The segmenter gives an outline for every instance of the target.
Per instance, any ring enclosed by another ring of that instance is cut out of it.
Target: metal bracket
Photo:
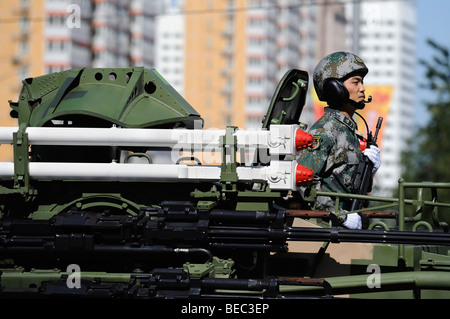
[[[220,140],[222,148],[222,157],[221,172],[220,181],[222,184],[222,192],[231,192],[233,193],[237,191],[237,187],[236,184],[238,180],[238,177],[236,169],[237,138],[234,134],[238,127],[228,126],[226,129],[225,135],[220,137]]]
[[[29,161],[28,152],[28,135],[26,132],[26,125],[21,124],[18,131],[13,133],[13,141],[14,163],[14,189],[23,189],[27,194],[29,189],[29,174],[28,165]]]

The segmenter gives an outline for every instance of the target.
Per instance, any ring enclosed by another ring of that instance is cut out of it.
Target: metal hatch
[[[299,119],[305,103],[308,86],[308,72],[296,69],[292,69],[287,71],[280,81],[273,96],[267,112],[263,119],[262,129],[268,129],[271,124],[299,124]]]
[[[179,127],[194,128],[195,124],[203,126],[203,121],[200,116],[188,102],[154,69],[139,67],[130,67],[126,68],[76,68],[24,80],[21,96],[19,102],[9,102],[13,110],[12,116],[18,118],[20,123],[26,123],[30,126],[52,126],[54,121],[69,122],[75,127],[79,125],[97,127],[109,127],[113,124],[123,127],[132,128],[140,128],[157,127],[172,128]]]

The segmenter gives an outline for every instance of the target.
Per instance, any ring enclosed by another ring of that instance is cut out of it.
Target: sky
[[[426,60],[432,56],[433,52],[426,43],[427,38],[431,38],[436,42],[450,49],[450,0],[416,0],[417,4],[417,58]],[[422,125],[429,120],[424,102],[425,101],[432,97],[429,92],[426,92],[417,85],[418,89],[416,97],[417,97],[416,106],[416,121],[418,125]],[[423,68],[418,65],[416,71],[417,84],[421,83],[424,79],[424,75]]]

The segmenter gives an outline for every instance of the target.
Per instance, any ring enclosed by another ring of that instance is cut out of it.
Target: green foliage
[[[425,126],[419,128],[411,143],[413,149],[403,154],[404,178],[408,181],[419,181],[450,182],[450,171],[449,167],[450,163],[450,67],[449,50],[433,41],[428,39],[428,43],[434,50],[434,56],[430,57],[428,61],[420,60],[420,62],[425,68],[426,81],[422,85],[423,89],[431,90],[435,97],[433,101],[427,101],[426,103],[430,118],[429,123]]]
[[[434,182],[450,182],[450,68],[449,49],[444,47],[432,40],[428,40],[427,43],[433,50],[434,54],[426,60],[419,60],[420,64],[424,66],[425,70],[424,74],[425,76],[421,88],[432,92],[433,100],[425,102],[430,116],[429,122],[424,126],[419,128],[416,134],[410,142],[411,150],[402,154],[402,162],[404,171],[403,176],[406,181],[415,182],[429,181]],[[438,202],[450,202],[450,191],[446,190],[441,190],[438,195]]]

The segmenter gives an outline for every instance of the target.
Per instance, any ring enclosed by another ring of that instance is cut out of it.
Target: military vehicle
[[[140,299],[211,298],[297,299],[302,298],[450,298],[450,244],[448,204],[438,201],[438,192],[450,188],[450,183],[413,182],[399,181],[397,198],[323,192],[315,189],[313,172],[296,161],[296,153],[313,142],[300,119],[309,85],[307,72],[294,69],[287,71],[278,85],[259,130],[246,130],[231,126],[216,130],[204,129],[201,115],[154,69],[139,67],[123,68],[78,68],[26,79],[17,101],[10,101],[10,115],[18,120],[18,127],[0,127],[0,143],[13,145],[14,162],[0,162],[0,297],[91,297]],[[325,195],[334,197],[337,208],[340,200],[350,198],[367,203],[356,211],[370,219],[367,229],[353,230],[338,226],[336,212],[315,211],[314,198]],[[415,199],[404,196],[409,188],[418,190]],[[299,185],[308,189],[306,198],[298,196]]]

